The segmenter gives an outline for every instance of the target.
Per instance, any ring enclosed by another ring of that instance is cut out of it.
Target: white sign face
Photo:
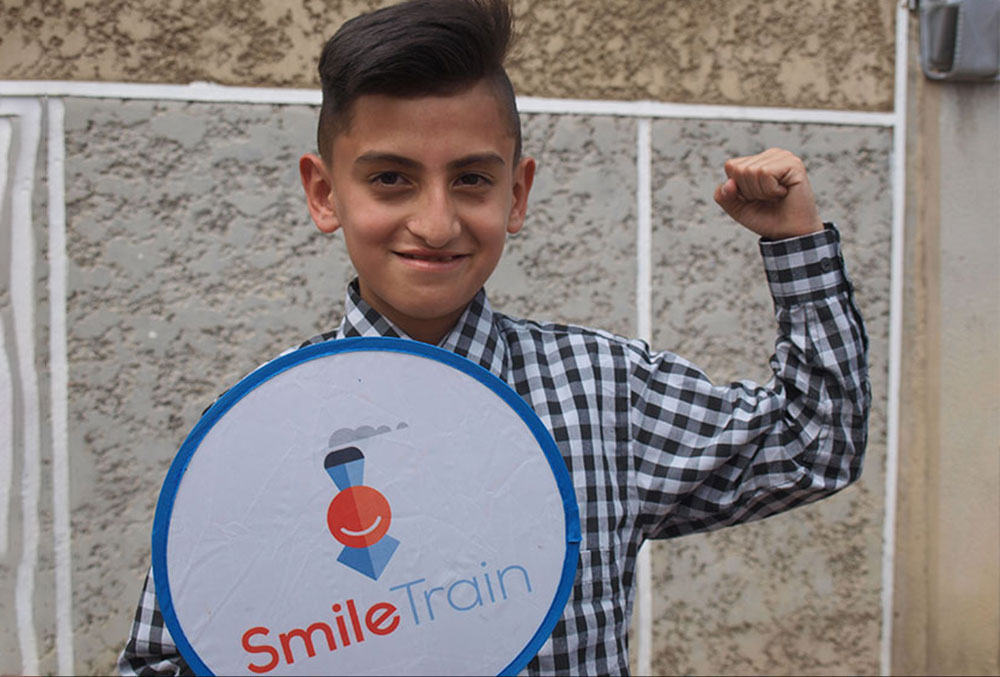
[[[258,369],[219,399],[191,433],[171,467],[157,507],[152,541],[157,595],[166,623],[186,660],[198,674],[371,674],[513,674],[521,670],[544,643],[562,612],[574,579],[579,543],[578,511],[568,474],[552,438],[526,403],[501,381],[468,360],[412,340],[367,338],[332,341],[298,350]]]

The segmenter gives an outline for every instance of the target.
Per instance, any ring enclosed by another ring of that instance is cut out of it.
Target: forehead
[[[333,138],[334,159],[347,160],[345,154],[355,157],[370,152],[392,152],[407,155],[415,154],[430,157],[491,151],[513,160],[515,139],[505,112],[493,89],[484,81],[452,94],[402,97],[379,94],[368,94],[358,97],[351,106],[347,128]]]

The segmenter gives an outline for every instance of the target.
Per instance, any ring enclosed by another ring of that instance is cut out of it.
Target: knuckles
[[[801,181],[805,176],[805,166],[801,159],[789,151],[776,147],[772,147],[761,153],[750,156],[732,158],[726,161],[724,165],[726,176],[736,182],[744,196],[753,199],[766,199],[782,196],[786,188]]]

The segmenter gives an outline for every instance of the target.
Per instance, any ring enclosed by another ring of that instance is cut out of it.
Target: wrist
[[[766,241],[778,241],[811,235],[823,231],[828,225],[817,218],[816,220],[784,230],[774,232],[761,237]]]

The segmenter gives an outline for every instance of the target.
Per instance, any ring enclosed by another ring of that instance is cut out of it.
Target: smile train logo
[[[340,491],[332,500],[327,511],[327,525],[334,538],[345,546],[336,560],[342,564],[374,580],[380,577],[400,542],[387,534],[391,521],[391,508],[383,494],[374,488],[363,484],[364,464],[364,455],[357,447],[349,446],[331,451],[325,456],[324,467]]]

